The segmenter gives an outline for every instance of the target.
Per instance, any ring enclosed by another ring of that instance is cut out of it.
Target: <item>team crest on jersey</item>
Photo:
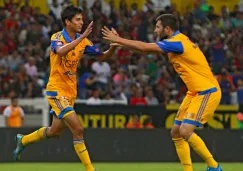
[[[54,37],[55,40],[60,40],[60,38],[62,34],[61,31],[60,33],[56,33]]]

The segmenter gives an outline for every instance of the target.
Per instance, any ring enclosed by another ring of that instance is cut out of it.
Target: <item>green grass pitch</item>
[[[183,170],[180,164],[181,163],[94,163],[95,168],[96,167],[97,171],[181,171]],[[84,171],[84,170],[83,166],[79,163],[0,163],[0,171]],[[223,167],[223,171],[243,171],[243,163],[221,163],[222,167]],[[193,164],[194,168],[194,171],[205,171],[206,169],[206,164],[202,163],[195,163]]]

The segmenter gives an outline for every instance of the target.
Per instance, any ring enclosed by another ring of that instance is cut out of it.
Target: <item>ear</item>
[[[171,28],[168,26],[165,27],[165,28],[167,32],[171,31]]]
[[[65,19],[65,22],[67,26],[71,24],[71,21],[67,19]]]

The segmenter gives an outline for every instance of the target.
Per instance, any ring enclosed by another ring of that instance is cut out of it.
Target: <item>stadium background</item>
[[[108,42],[102,40],[101,29],[104,25],[116,28],[121,36],[126,38],[148,42],[153,42],[155,38],[153,31],[156,17],[160,14],[171,13],[179,18],[181,32],[187,35],[201,48],[222,88],[223,97],[215,115],[204,128],[197,131],[203,136],[216,157],[223,162],[242,162],[243,146],[242,133],[243,123],[240,113],[242,112],[243,98],[243,2],[239,0],[154,0],[150,1],[142,0],[100,0],[69,0],[57,0],[54,6],[52,0],[14,0],[12,4],[9,0],[0,0],[0,104],[1,108],[0,121],[0,135],[4,135],[0,140],[0,162],[12,162],[11,154],[14,147],[13,136],[19,132],[29,132],[40,126],[46,126],[52,123],[48,113],[49,107],[44,100],[45,86],[48,80],[49,66],[50,35],[62,29],[59,13],[62,5],[66,3],[72,3],[79,6],[83,9],[84,25],[83,30],[92,19],[94,23],[94,29],[89,39],[103,51],[109,47]],[[172,125],[174,116],[186,92],[186,88],[167,61],[165,57],[153,55],[141,55],[122,49],[118,49],[112,58],[105,65],[106,70],[99,70],[99,64],[94,57],[88,56],[81,60],[78,71],[78,99],[76,105],[76,109],[82,123],[87,130],[86,134],[92,158],[98,162],[173,162],[178,161],[169,136],[169,129]],[[71,147],[71,143],[68,132],[61,141],[51,140],[42,144],[35,145],[29,149],[23,157],[24,162],[48,162],[55,161],[66,162],[77,161]],[[19,96],[19,101],[25,112],[24,126],[19,130],[15,128],[5,128],[3,110],[11,103],[8,99],[15,95]],[[115,167],[126,169],[139,170],[157,170],[161,168],[175,170],[180,170],[179,164],[161,163],[141,166],[138,164],[132,164],[126,168],[116,164],[98,164],[101,170],[111,170]],[[0,170],[12,170],[18,168],[39,170],[33,165],[28,163],[21,165],[0,164]],[[138,129],[125,129],[133,117],[138,117],[143,128]],[[93,84],[88,86],[84,84],[85,80],[90,78],[92,70],[106,73],[101,77],[97,74]],[[242,170],[243,166],[235,164],[225,164],[226,170]],[[58,166],[47,163],[43,170],[58,168],[64,169],[67,165]],[[145,129],[146,125],[151,122],[155,129]],[[195,169],[204,169],[204,165],[198,164]],[[193,159],[200,162],[202,161],[193,154]],[[79,165],[72,164],[70,167],[77,169]]]

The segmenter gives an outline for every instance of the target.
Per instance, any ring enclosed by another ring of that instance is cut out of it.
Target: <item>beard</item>
[[[161,41],[168,38],[168,37],[165,33],[165,29],[163,28],[159,37],[160,41]]]
[[[168,38],[168,36],[166,35],[162,36],[160,36],[159,39],[161,41]]]

